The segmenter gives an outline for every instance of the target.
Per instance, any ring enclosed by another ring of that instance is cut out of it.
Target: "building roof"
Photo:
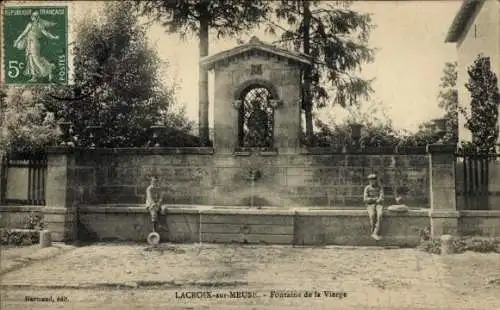
[[[247,43],[225,51],[223,51],[213,55],[204,57],[200,60],[200,64],[208,69],[213,68],[215,64],[233,57],[252,51],[259,51],[281,57],[306,65],[312,65],[311,60],[305,55],[297,53],[292,52],[288,50],[279,48],[273,45],[262,42],[257,37],[253,36]]]
[[[462,4],[451,25],[448,31],[445,41],[447,43],[455,43],[459,38],[462,34],[466,27],[469,21],[480,7],[480,5],[486,0],[463,0]]]

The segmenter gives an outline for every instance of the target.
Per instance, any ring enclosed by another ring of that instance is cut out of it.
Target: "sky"
[[[369,46],[378,49],[373,63],[363,65],[361,75],[366,78],[375,78],[373,85],[374,93],[370,101],[377,103],[392,120],[396,127],[414,131],[421,122],[442,116],[444,112],[437,105],[437,95],[444,65],[446,61],[455,61],[457,57],[455,44],[444,44],[445,36],[451,23],[461,4],[460,0],[446,1],[354,1],[352,8],[360,12],[372,14],[372,22],[376,27],[370,35]],[[160,25],[153,25],[148,32],[149,41],[155,46],[161,58],[169,64],[167,68],[162,68],[166,80],[176,80],[179,85],[177,97],[180,104],[184,106],[189,120],[198,121],[198,42],[195,36],[182,40],[175,35],[166,33]],[[70,2],[70,25],[77,23],[81,17],[90,14],[98,15],[102,5],[84,1]],[[237,46],[236,40],[218,40],[211,38],[209,54],[215,53]],[[319,112],[321,118],[331,118],[339,120],[347,114],[340,107]],[[253,33],[241,35],[242,40],[247,41],[251,35],[255,35],[265,42],[271,42],[276,39],[257,29]],[[213,122],[211,111],[209,122]],[[368,110],[369,106],[364,106],[363,110]]]

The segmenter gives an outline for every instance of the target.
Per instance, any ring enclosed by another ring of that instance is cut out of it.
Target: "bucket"
[[[158,233],[154,232],[153,232],[148,235],[147,240],[148,244],[153,245],[158,245],[160,240],[160,237]]]

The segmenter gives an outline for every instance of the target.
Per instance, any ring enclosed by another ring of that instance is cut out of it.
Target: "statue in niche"
[[[249,116],[247,121],[248,131],[246,136],[247,144],[252,146],[261,147],[266,147],[270,146],[269,141],[268,134],[270,130],[269,123],[269,116],[262,106],[262,104],[259,100],[255,100],[251,102],[253,109]]]
[[[269,103],[271,95],[267,89],[263,88],[252,88],[246,95],[241,109],[242,117],[243,141],[241,141],[244,147],[271,147],[273,139],[273,110]]]

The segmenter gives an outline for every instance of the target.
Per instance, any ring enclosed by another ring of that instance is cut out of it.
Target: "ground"
[[[1,309],[214,309],[500,309],[500,254],[482,254],[469,252],[447,256],[433,255],[413,249],[388,249],[372,247],[313,247],[220,245],[180,245],[164,244],[158,250],[136,244],[97,244],[79,247],[59,245],[44,249],[33,247],[23,249],[7,248],[2,250]],[[214,293],[229,294],[238,291],[252,292],[257,296],[250,298],[217,298]],[[277,298],[272,296],[272,290],[294,291],[302,297]],[[212,292],[212,298],[185,298],[185,293],[195,291]],[[55,302],[25,301],[26,296],[43,298],[53,296]],[[347,294],[344,298],[326,296],[325,290]],[[305,292],[312,292],[312,297],[303,297]],[[58,296],[64,297],[57,303]],[[24,250],[24,258],[20,260]]]

